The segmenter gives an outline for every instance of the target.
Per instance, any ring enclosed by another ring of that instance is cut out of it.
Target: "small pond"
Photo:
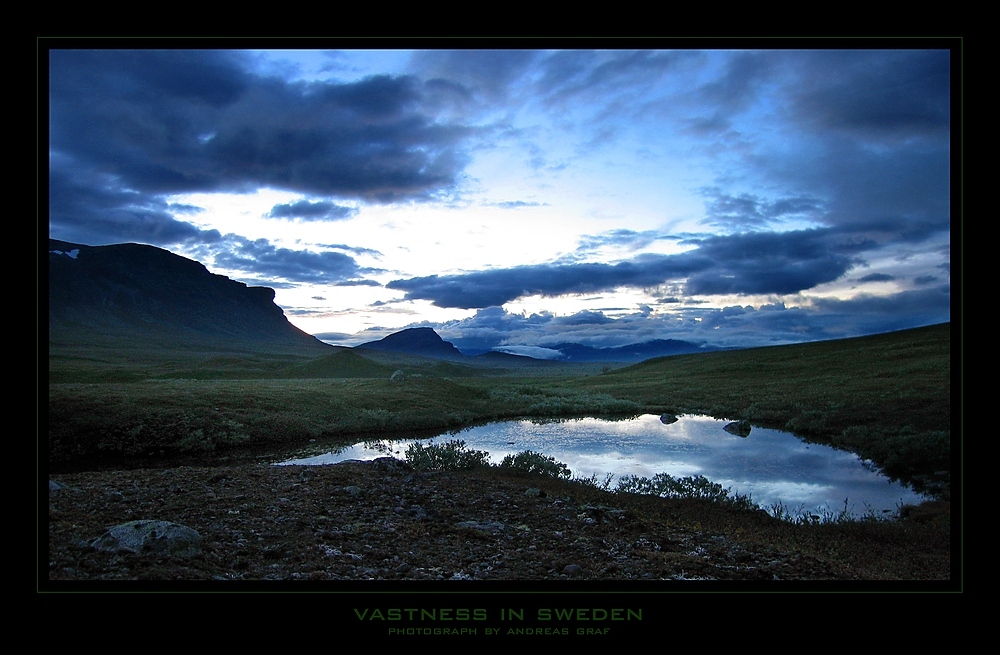
[[[614,421],[590,418],[539,423],[525,420],[492,423],[419,441],[426,443],[462,439],[470,449],[489,451],[492,462],[499,463],[506,455],[528,450],[542,453],[568,465],[575,477],[595,476],[602,483],[607,473],[651,477],[660,472],[676,477],[701,475],[740,494],[750,494],[755,502],[766,507],[780,501],[788,510],[839,512],[847,500],[851,513],[894,511],[901,503],[917,503],[925,498],[899,483],[892,482],[854,454],[802,441],[790,433],[754,427],[748,437],[735,436],[722,429],[729,422],[701,416],[682,416],[674,423],[664,424],[657,415],[644,415],[633,419]],[[335,452],[284,462],[280,464],[323,465],[350,459],[372,459],[389,455],[403,459],[410,440],[359,443]]]

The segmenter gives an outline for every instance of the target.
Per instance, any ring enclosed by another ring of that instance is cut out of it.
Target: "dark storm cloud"
[[[860,282],[879,282],[892,281],[896,279],[893,275],[882,273],[872,273],[862,277],[857,280]]]
[[[553,320],[558,324],[570,326],[571,325],[598,324],[605,324],[614,321],[599,311],[582,310],[574,315],[565,317],[561,317]]]
[[[950,229],[950,148],[947,142],[930,144],[906,143],[885,149],[874,149],[867,145],[841,140],[823,149],[821,156],[803,161],[793,159],[785,165],[790,169],[782,172],[797,184],[804,184],[816,189],[816,194],[829,198],[824,207],[823,222],[860,235],[868,235],[881,241],[894,239],[909,243],[920,242],[933,235]]]
[[[785,66],[782,54],[775,52],[742,52],[732,54],[726,58],[719,73],[708,81],[698,85],[693,93],[685,91],[684,95],[673,99],[669,106],[674,104],[685,107],[690,113],[681,119],[682,131],[698,137],[713,140],[720,139],[733,143],[743,141],[743,135],[734,126],[733,122],[738,115],[753,107],[758,101],[765,86],[773,84]]]
[[[821,207],[821,203],[818,199],[806,196],[787,197],[772,201],[757,195],[749,193],[734,195],[724,193],[717,187],[710,187],[702,190],[702,195],[710,199],[706,206],[706,223],[738,229],[760,228],[787,218],[797,218],[816,217]]]
[[[291,82],[255,75],[248,55],[221,51],[90,51],[54,50],[50,53],[50,147],[54,159],[61,156],[73,162],[75,170],[105,174],[114,185],[103,203],[109,211],[148,206],[158,196],[195,191],[247,191],[266,186],[320,196],[333,196],[380,202],[429,198],[452,188],[467,159],[460,146],[472,131],[463,125],[440,121],[423,110],[425,85],[413,77],[374,76],[354,82]],[[88,200],[53,182],[52,202],[65,208],[64,216],[86,209]],[[191,237],[176,226],[161,232],[158,243]],[[142,194],[137,201],[112,202],[113,192],[127,191]],[[147,209],[140,219],[169,225],[168,216],[151,217]],[[95,228],[100,233],[113,232],[114,225]],[[333,206],[327,218],[341,217]],[[121,224],[122,238],[131,230]],[[305,211],[302,219],[315,216]]]
[[[64,157],[55,157],[50,168],[49,193],[49,228],[51,237],[89,245],[104,245],[125,242],[137,242],[158,245],[187,242],[214,242],[222,237],[216,230],[204,231],[186,222],[173,218],[171,206],[159,198],[120,188],[111,176],[76,167]]]
[[[265,217],[272,218],[291,218],[309,221],[333,221],[346,219],[355,216],[359,210],[354,207],[337,205],[330,201],[323,201],[311,202],[307,200],[302,200],[291,203],[275,205]]]
[[[383,286],[376,281],[372,280],[363,279],[361,280],[351,280],[339,282],[335,282],[334,286],[371,286],[378,287]]]
[[[224,242],[214,249],[215,266],[241,271],[262,277],[283,279],[295,283],[335,284],[355,278],[363,271],[352,258],[341,253],[331,252],[316,253],[275,247],[265,239],[251,240],[228,234]]]
[[[831,326],[831,331],[842,329],[849,331],[845,336],[883,332],[950,321],[951,303],[950,288],[947,284],[921,289],[910,290],[887,296],[860,295],[848,300],[825,298],[812,299],[812,311],[823,316],[827,325]]]
[[[205,212],[204,208],[197,206],[179,203],[171,203],[167,206],[170,212],[180,214],[195,214]]]
[[[458,275],[442,276],[437,275],[392,281],[386,287],[405,291],[407,299],[429,299],[439,307],[479,308],[500,305],[520,297],[538,294],[552,296],[564,294],[596,292],[625,285],[654,285],[667,277],[680,276],[686,272],[685,262],[662,260],[641,266],[633,262],[623,262],[615,265],[601,264],[539,265],[481,271]]]
[[[805,63],[809,74],[804,75],[791,104],[799,116],[821,130],[831,129],[849,131],[868,138],[877,137],[947,134],[950,127],[950,53],[946,50],[926,51],[847,51],[843,52],[829,51],[811,53]]]
[[[697,252],[700,256],[710,258],[714,263],[711,268],[693,271],[684,289],[688,295],[739,294],[786,294],[795,293],[838,279],[857,261],[837,251],[837,241],[831,239],[829,230],[803,230],[783,233],[751,233],[731,236],[713,237],[703,240]]]
[[[729,113],[745,109],[757,100],[760,88],[763,84],[772,80],[775,69],[781,65],[782,56],[775,52],[744,52],[735,54],[727,60],[722,73],[718,78],[701,86],[696,94],[702,101],[724,113]]]
[[[527,71],[532,61],[538,56],[536,52],[528,50],[433,50],[414,53],[409,68],[426,79],[431,79],[435,90],[442,90],[457,96],[478,96],[484,100],[497,100],[505,97],[511,85]]]
[[[391,281],[385,287],[405,291],[407,299],[426,299],[441,307],[475,308],[498,306],[524,296],[535,295],[551,296],[605,291],[620,287],[655,287],[668,281],[686,278],[685,294],[692,295],[735,294],[783,294],[796,293],[838,278],[857,262],[839,250],[837,237],[829,230],[802,230],[780,233],[752,233],[696,239],[699,248],[676,255],[645,254],[617,264],[584,263],[525,266],[446,276],[431,276]]]
[[[803,218],[838,229],[867,251],[875,244],[919,243],[950,230],[950,116],[951,94],[950,55],[947,50],[918,51],[898,50],[826,50],[806,52],[737,53],[724,60],[720,75],[697,88],[698,105],[680,104],[679,125],[701,126],[694,131],[706,153],[728,166],[719,175],[719,186],[706,189],[706,222],[730,229],[761,229],[777,218]],[[734,192],[727,186],[737,179],[775,189],[776,201],[751,193]],[[777,130],[771,138],[748,139],[765,115]],[[765,92],[768,105],[780,110],[761,107]]]
[[[331,250],[341,250],[360,255],[369,255],[377,258],[382,256],[383,253],[377,250],[360,247],[352,247],[345,244],[316,244],[320,247]]]

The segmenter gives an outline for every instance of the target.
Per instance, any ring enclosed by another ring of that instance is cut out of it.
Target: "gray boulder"
[[[52,493],[64,490],[68,488],[67,485],[50,479],[48,483],[49,492]]]
[[[183,525],[166,521],[148,520],[137,520],[108,528],[102,535],[90,543],[91,547],[100,551],[163,555],[190,556],[200,553],[202,538],[198,532]]]
[[[665,413],[660,416],[660,421],[664,424],[670,424],[674,423],[678,421],[678,418],[675,414]]]

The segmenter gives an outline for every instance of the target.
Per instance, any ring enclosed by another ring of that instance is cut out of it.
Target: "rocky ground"
[[[896,521],[797,526],[775,520],[763,512],[740,511],[705,501],[677,500],[609,493],[579,484],[495,468],[463,472],[416,472],[403,462],[387,459],[310,467],[246,464],[224,467],[187,467],[77,473],[51,476],[49,486],[47,571],[48,581],[169,580],[620,580],[948,580],[951,574],[950,512],[947,503],[933,503],[907,512],[908,518]],[[198,532],[184,548],[126,547],[105,533],[112,526],[138,520],[172,522]]]

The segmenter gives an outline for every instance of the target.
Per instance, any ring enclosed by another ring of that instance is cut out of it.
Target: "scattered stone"
[[[357,496],[361,494],[361,488],[354,485],[344,487],[344,491],[354,496]]]
[[[413,467],[408,463],[404,461],[390,457],[380,457],[372,461],[372,466],[377,470],[384,473],[405,473],[413,471]]]
[[[575,564],[569,564],[564,567],[563,573],[570,576],[575,576],[580,574],[583,572],[583,568],[579,565]]]
[[[416,520],[424,520],[428,518],[428,514],[426,510],[420,505],[414,504],[404,510],[407,515],[412,518]]]
[[[670,424],[674,423],[678,421],[678,418],[675,414],[665,413],[660,416],[660,421],[664,424]]]
[[[390,382],[395,383],[401,383],[405,380],[405,375],[404,371],[400,370],[395,370],[390,377]]]
[[[61,483],[53,480],[49,480],[48,484],[49,492],[52,493],[63,490],[68,489],[67,485]]]
[[[531,497],[536,497],[543,498],[547,496],[546,492],[540,489],[536,488],[530,488],[526,490],[525,495]]]
[[[186,526],[166,521],[146,520],[137,520],[107,528],[104,534],[88,544],[96,550],[117,553],[121,552],[163,555],[190,556],[200,553],[202,538],[198,532]]]
[[[749,436],[752,426],[747,420],[739,420],[741,421],[731,422],[722,428],[727,432],[736,436],[742,437],[744,438]]]
[[[464,528],[469,528],[487,532],[496,532],[505,530],[504,524],[496,521],[473,521],[463,521],[455,524],[455,527]]]

